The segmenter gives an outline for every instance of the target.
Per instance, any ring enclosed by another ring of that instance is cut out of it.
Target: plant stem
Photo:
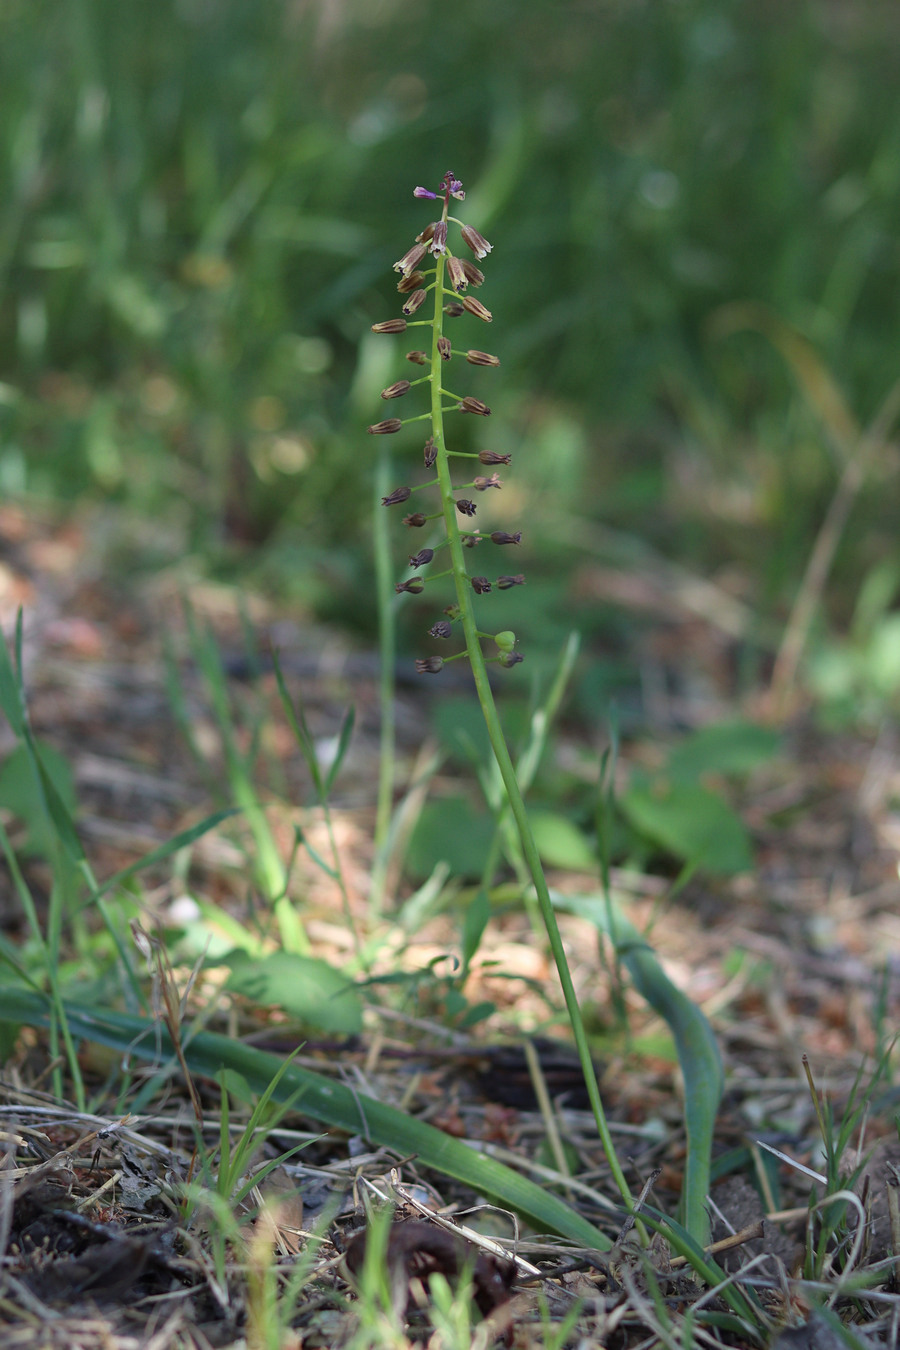
[[[611,1173],[627,1207],[632,1208],[634,1202],[616,1154],[604,1110],[585,1028],[544,872],[492,694],[473,607],[445,441],[440,375],[443,363],[438,344],[442,335],[445,256],[439,253],[436,264],[435,301],[431,361],[431,409],[432,433],[437,454],[436,466],[459,609],[474,681],[491,743],[537,897],[539,908],[556,966],[592,1110]]]

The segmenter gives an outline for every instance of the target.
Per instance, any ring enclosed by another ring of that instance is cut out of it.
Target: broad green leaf
[[[230,966],[232,971],[225,988],[263,1006],[280,1006],[304,1023],[324,1031],[342,1035],[356,1034],[362,1029],[362,1005],[354,985],[325,961],[284,951],[275,952],[259,959],[239,950],[232,953],[224,963]]]
[[[448,863],[452,875],[463,878],[480,878],[493,839],[494,823],[487,810],[479,813],[462,797],[447,797],[428,801],[420,814],[408,849],[407,866],[414,876],[422,878],[430,875],[438,863]]]
[[[617,803],[633,828],[676,857],[693,867],[699,867],[718,874],[731,875],[752,868],[751,846],[746,830],[737,815],[714,793],[699,786],[687,784],[657,789],[647,786],[635,786],[626,791]]]
[[[589,841],[576,825],[564,816],[553,812],[533,812],[529,817],[533,835],[543,862],[551,867],[596,873],[597,856]]]
[[[667,766],[668,775],[674,780],[682,782],[698,779],[708,772],[726,775],[748,773],[773,757],[778,751],[780,739],[776,732],[749,722],[739,721],[706,727],[688,737],[671,752]]]
[[[271,1094],[274,1101],[288,1102],[300,1095],[294,1108],[312,1120],[362,1136],[376,1145],[388,1145],[402,1154],[415,1155],[419,1165],[429,1167],[465,1185],[492,1202],[517,1212],[537,1231],[558,1233],[580,1246],[609,1251],[611,1240],[562,1200],[481,1151],[340,1082],[283,1060],[225,1036],[210,1033],[186,1034],[184,1054],[191,1073],[214,1080],[223,1068],[242,1074],[254,1092],[265,1093],[281,1070],[281,1075]],[[172,1061],[172,1072],[176,1074],[171,1040],[163,1027],[148,1019],[112,1011],[91,1009],[68,1003],[64,1007],[72,1035],[112,1047],[140,1060],[156,1062],[160,1053]],[[47,999],[16,987],[0,986],[0,1020],[47,1027],[49,1016]]]

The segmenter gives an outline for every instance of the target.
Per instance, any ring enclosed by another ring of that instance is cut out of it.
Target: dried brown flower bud
[[[409,556],[409,566],[416,568],[422,566],[432,561],[434,556],[434,550],[429,548],[425,548],[415,555]]]
[[[477,509],[475,503],[467,499],[457,499],[456,506],[459,512],[464,515],[470,517],[475,516]]]
[[[410,381],[406,380],[400,380],[380,392],[382,399],[387,400],[401,397],[407,393],[411,387]]]
[[[413,579],[396,584],[395,589],[395,593],[403,593],[420,594],[424,589],[424,581],[420,578],[411,578]]]
[[[397,290],[402,294],[410,293],[420,287],[425,278],[425,274],[418,271],[414,271],[407,276],[401,277],[401,279],[397,284]]]
[[[485,416],[490,415],[491,409],[480,400],[469,396],[464,396],[457,406],[459,411]]]
[[[434,624],[429,631],[429,635],[435,638],[445,639],[450,637],[452,632],[452,627],[449,621],[441,620]]]
[[[419,365],[424,365],[428,363],[429,359],[427,353],[421,350],[415,350],[406,354],[406,359],[409,361]]]
[[[496,465],[498,464],[509,465],[511,461],[511,454],[501,454],[491,451],[481,451],[478,455],[479,462],[485,465]]]
[[[437,450],[435,446],[433,437],[429,437],[424,446],[424,464],[426,468],[431,468],[435,464],[437,457]]]
[[[524,574],[518,574],[514,575],[505,575],[498,578],[496,583],[499,589],[504,590],[519,585],[525,584],[525,578]]]
[[[498,659],[501,665],[508,668],[520,663],[524,660],[522,654],[516,651],[502,653]]]
[[[450,317],[459,317],[465,312],[462,304],[458,302],[449,302],[443,309],[444,314]]]
[[[466,360],[471,364],[479,366],[499,367],[500,363],[500,359],[496,356],[479,350],[469,349],[466,354]]]
[[[498,475],[495,473],[488,477],[484,476],[476,476],[474,480],[474,485],[477,491],[483,491],[489,488],[495,488],[500,489],[502,485]]]
[[[442,360],[447,361],[451,360],[452,348],[450,339],[444,336],[438,338],[437,346]]]
[[[403,523],[409,527],[416,528],[423,527],[427,522],[427,517],[424,513],[418,512],[409,515],[403,518]]]
[[[391,418],[379,422],[368,427],[369,434],[391,434],[399,431],[402,426],[402,421],[398,418]]]
[[[392,491],[389,495],[382,498],[382,504],[388,506],[405,502],[411,496],[411,488],[407,486],[403,486]]]
[[[415,668],[418,673],[439,673],[442,668],[443,660],[440,656],[429,656],[431,657],[415,659]]]
[[[484,594],[490,592],[492,588],[490,580],[486,577],[480,576],[475,576],[471,578],[471,585],[476,594]]]
[[[521,532],[510,533],[503,531],[494,531],[490,537],[492,542],[499,545],[512,544],[517,545],[521,543],[522,536]]]
[[[468,287],[468,279],[465,273],[462,261],[454,256],[450,256],[447,262],[447,266],[448,278],[452,289],[458,293],[465,291]]]
[[[428,224],[416,238],[417,242],[426,244],[433,238],[435,227],[435,223],[433,222]]]
[[[378,333],[397,333],[406,331],[407,324],[405,318],[397,318],[377,323],[371,326],[371,331]]]
[[[425,301],[427,292],[421,288],[414,291],[403,305],[402,308],[405,315],[409,316],[416,312]]]
[[[468,260],[464,258],[462,265],[466,278],[471,285],[478,287],[482,285],[485,279],[484,273]]]
[[[465,242],[479,261],[492,251],[492,246],[479,232],[469,225],[462,225],[461,234]]]
[[[478,530],[462,536],[462,541],[463,547],[473,549],[483,541],[483,537]]]
[[[398,261],[393,264],[393,270],[400,272],[403,276],[407,277],[414,271],[425,256],[427,251],[425,244],[418,242],[411,247]]]
[[[434,223],[432,230],[432,235],[430,245],[430,250],[433,255],[445,254],[446,249],[446,243],[448,228],[446,221],[439,221]]]
[[[464,310],[472,314],[486,322],[492,322],[492,314],[481,302],[474,297],[466,296],[461,302]]]

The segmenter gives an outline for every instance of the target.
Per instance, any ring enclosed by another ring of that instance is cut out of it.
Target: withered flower
[[[520,663],[524,660],[522,654],[516,651],[502,653],[498,659],[501,665],[508,668]]]
[[[446,243],[448,228],[446,221],[439,221],[434,223],[432,230],[432,236],[430,244],[430,250],[433,255],[445,254],[446,249]]]
[[[417,267],[427,253],[427,249],[424,243],[417,242],[398,260],[393,265],[393,270],[400,272],[405,276],[409,276]]]
[[[401,277],[397,284],[397,290],[402,294],[410,293],[418,288],[426,278],[424,273],[418,271],[414,271],[407,276]]]
[[[491,591],[492,587],[489,578],[482,576],[475,576],[471,578],[471,585],[476,594],[485,594]]]
[[[429,635],[435,638],[443,639],[450,638],[452,631],[451,623],[445,620],[440,620],[435,623],[429,631]]]
[[[496,356],[479,350],[471,349],[466,352],[466,360],[471,364],[478,366],[483,366],[498,367],[500,364],[500,359]]]
[[[415,660],[415,668],[418,673],[429,673],[434,674],[439,673],[443,665],[443,659],[438,656],[431,656],[426,658],[420,658]]]
[[[483,491],[489,488],[494,488],[501,489],[502,483],[498,475],[495,473],[489,476],[476,476],[474,480],[474,485],[477,491]]]
[[[462,225],[461,230],[462,237],[479,261],[492,251],[492,246],[479,232],[469,225]]]
[[[478,455],[479,462],[484,465],[495,465],[500,464],[505,465],[509,465],[511,461],[511,454],[501,454],[491,451],[481,451]]]
[[[468,279],[464,270],[462,261],[454,256],[448,257],[447,266],[448,277],[452,289],[459,293],[465,291],[468,286]]]
[[[452,350],[452,345],[450,339],[444,336],[438,338],[437,346],[442,360],[447,361],[451,360]]]
[[[400,380],[380,392],[382,399],[387,400],[401,397],[407,393],[411,387],[410,381],[406,380]]]
[[[405,318],[395,318],[389,320],[380,322],[372,325],[370,330],[376,333],[396,333],[405,332],[407,325]]]
[[[490,536],[492,542],[499,545],[512,544],[517,545],[521,543],[522,535],[520,531],[514,533],[510,533],[503,531],[494,531]]]
[[[490,415],[491,409],[480,400],[469,396],[464,396],[457,406],[459,411],[485,416]]]
[[[428,363],[429,358],[426,352],[421,350],[415,350],[406,354],[406,359],[411,362],[423,366]]]
[[[382,498],[382,504],[386,506],[397,504],[404,502],[411,496],[411,488],[407,486],[403,486],[392,491],[389,495]]]
[[[482,285],[485,279],[484,273],[468,260],[464,259],[462,262],[462,266],[468,281],[471,285],[478,287]]]
[[[492,322],[492,314],[477,298],[470,296],[465,296],[461,303],[464,310],[472,314],[486,322]]]
[[[424,513],[418,512],[408,515],[403,518],[403,523],[409,527],[414,528],[423,527],[427,522],[427,517]]]
[[[415,555],[409,556],[409,566],[417,568],[431,562],[434,557],[434,550],[429,548],[425,548]]]
[[[398,418],[389,418],[369,426],[367,430],[369,434],[390,434],[398,432],[402,426],[402,421]]]
[[[437,450],[435,446],[433,437],[429,437],[424,446],[424,464],[426,468],[431,468],[435,464],[437,456]]]
[[[412,578],[412,579],[396,584],[394,589],[396,593],[403,593],[420,594],[424,589],[424,581],[420,578]]]
[[[444,306],[443,313],[449,317],[460,317],[465,311],[463,305],[458,302],[451,302]]]
[[[498,578],[496,583],[499,589],[504,590],[519,585],[525,584],[525,578],[524,574],[518,574],[514,575],[504,575]]]
[[[402,306],[404,315],[410,316],[418,310],[426,299],[427,292],[423,289],[419,288],[413,292]]]
[[[467,499],[457,499],[456,504],[457,510],[462,514],[469,517],[474,516],[477,510],[475,503]]]

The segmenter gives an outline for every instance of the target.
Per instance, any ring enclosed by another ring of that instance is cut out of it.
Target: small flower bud
[[[458,604],[452,604],[444,608],[443,612],[451,622],[458,621],[461,616]]]
[[[382,399],[387,400],[401,397],[407,393],[411,387],[410,381],[406,380],[400,380],[380,392]]]
[[[412,315],[425,301],[427,292],[421,288],[414,291],[403,305],[403,313],[408,316]]]
[[[444,336],[438,338],[437,346],[442,360],[447,361],[451,360],[452,351],[452,347],[450,339]]]
[[[507,668],[509,668],[523,661],[524,657],[517,651],[503,652],[499,658],[499,664]]]
[[[483,491],[489,488],[495,488],[499,489],[503,486],[498,475],[495,473],[488,477],[484,476],[476,476],[474,480],[474,485],[477,491]]]
[[[448,229],[446,221],[439,221],[434,223],[430,245],[430,250],[433,255],[445,254],[446,249],[446,242]]]
[[[492,588],[490,580],[486,577],[482,576],[475,576],[471,578],[471,585],[476,594],[484,594],[490,592]]]
[[[448,276],[452,289],[458,293],[465,291],[468,286],[468,280],[463,267],[462,260],[454,256],[448,258],[447,266]]]
[[[511,454],[501,454],[491,451],[481,451],[478,455],[479,462],[484,465],[495,465],[500,464],[505,465],[509,465],[511,461]]]
[[[390,418],[372,425],[367,428],[369,434],[391,434],[399,431],[402,426],[402,421],[398,418]]]
[[[439,673],[442,668],[443,660],[440,656],[429,656],[431,657],[415,659],[415,668],[418,673],[429,673],[434,674]]]
[[[458,499],[456,502],[456,507],[461,514],[471,517],[475,515],[477,510],[475,503],[467,499]]]
[[[429,358],[426,352],[421,350],[415,350],[406,354],[406,360],[422,366],[428,363]]]
[[[427,251],[424,243],[416,242],[393,266],[393,270],[400,272],[403,276],[407,277],[414,271],[425,256]]]
[[[494,531],[490,537],[492,542],[499,545],[512,544],[517,545],[521,543],[522,536],[521,532],[516,532],[512,534],[504,531]]]
[[[420,594],[424,589],[424,581],[420,578],[412,578],[410,580],[396,584],[395,589],[395,593],[403,593]]]
[[[485,279],[484,273],[468,260],[463,258],[462,266],[467,279],[470,284],[476,287],[481,286]]]
[[[419,271],[414,271],[407,276],[402,277],[397,284],[397,289],[399,293],[404,294],[410,293],[420,287],[425,278],[425,274]]]
[[[427,244],[432,238],[434,234],[434,222],[427,225],[420,234],[415,237],[418,243]]]
[[[425,548],[415,555],[409,556],[409,566],[416,568],[422,566],[432,561],[434,556],[434,550],[429,548]]]
[[[435,464],[437,456],[437,450],[434,444],[434,437],[429,437],[424,446],[424,464],[426,468],[431,468]]]
[[[458,302],[449,302],[443,309],[444,314],[450,317],[459,317],[465,312],[462,304]]]
[[[498,648],[503,652],[512,652],[516,644],[516,638],[515,633],[510,630],[505,630],[495,635],[494,640]]]
[[[500,365],[500,359],[494,355],[477,350],[469,349],[466,354],[466,360],[471,364],[479,366],[487,366],[496,367]]]
[[[378,333],[395,333],[404,332],[407,326],[405,318],[396,318],[371,325],[371,331]]]
[[[389,495],[382,498],[382,504],[387,506],[404,502],[411,496],[411,488],[407,486],[403,486],[392,491]]]
[[[403,518],[403,523],[409,527],[416,528],[423,527],[427,522],[427,516],[423,513],[413,513]]]
[[[429,631],[429,635],[435,638],[446,639],[450,637],[452,632],[452,627],[449,621],[441,620],[434,624]]]
[[[462,237],[479,261],[492,251],[492,246],[479,232],[469,225],[462,225],[461,230]]]
[[[437,194],[428,190],[423,187],[417,187],[414,190],[413,194],[415,198],[420,198],[437,199]]]
[[[482,542],[483,537],[478,531],[462,536],[463,547],[473,549]]]
[[[486,322],[492,322],[492,314],[482,303],[475,298],[470,296],[466,296],[461,303],[464,310],[472,314]]]
[[[485,416],[489,416],[491,411],[488,406],[479,400],[469,396],[465,396],[457,406],[459,411]]]
[[[524,574],[518,574],[514,575],[504,575],[498,578],[496,583],[499,589],[504,590],[519,585],[525,584],[525,578]]]

